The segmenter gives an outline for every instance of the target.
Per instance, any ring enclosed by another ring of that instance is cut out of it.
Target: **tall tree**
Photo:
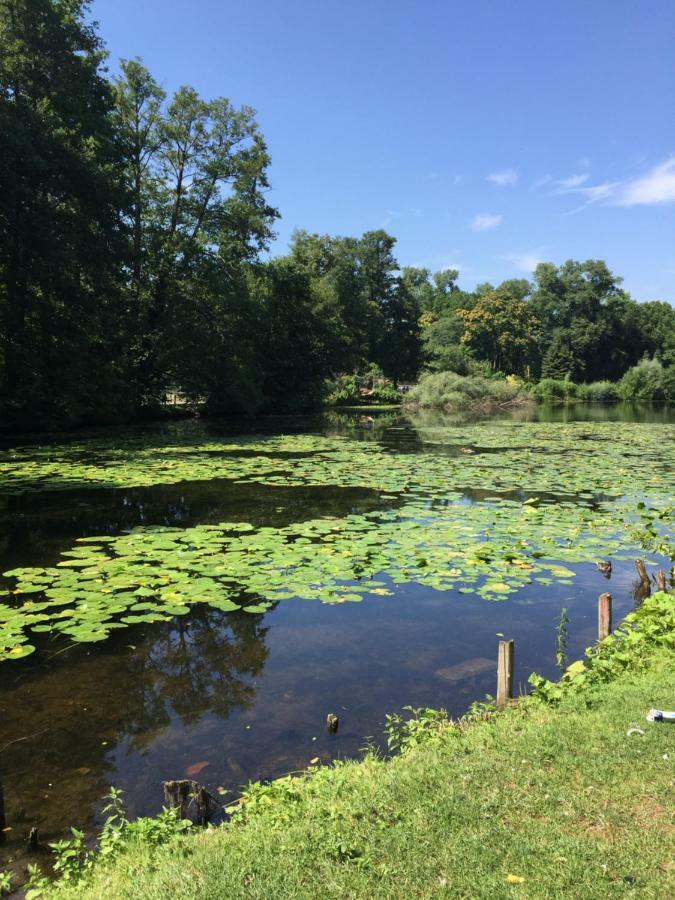
[[[507,374],[517,374],[529,377],[538,360],[538,344],[540,336],[540,319],[528,303],[515,296],[497,290],[481,296],[472,309],[458,311],[464,326],[462,341],[480,358],[490,361],[493,371],[503,371]]]
[[[119,368],[121,350],[119,273],[121,269],[122,227],[119,213],[125,202],[111,116],[112,94],[101,70],[105,52],[93,26],[84,23],[89,4],[83,0],[0,0],[0,319],[3,342],[1,391],[4,408],[37,418],[44,417],[76,419],[93,413],[110,414],[123,400]]]
[[[162,91],[138,59],[124,64],[116,84],[117,118],[124,141],[127,179],[133,198],[131,221],[133,248],[129,293],[136,321],[132,351],[138,404],[151,405],[161,400],[168,387],[189,384],[195,394],[214,389],[212,365],[231,386],[236,382],[232,367],[252,358],[248,345],[251,322],[241,323],[251,311],[247,305],[246,268],[267,244],[276,212],[266,201],[268,154],[251,108],[235,109],[225,97],[206,102],[190,87],[181,87],[165,105]],[[233,364],[223,367],[222,358],[228,358]]]

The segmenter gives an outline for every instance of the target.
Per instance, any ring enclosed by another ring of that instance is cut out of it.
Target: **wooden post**
[[[636,569],[638,573],[640,580],[643,585],[650,585],[650,580],[648,575],[643,561],[638,559],[635,563]]]
[[[514,664],[514,640],[503,640],[499,642],[498,653],[497,688],[496,704],[498,709],[504,708],[508,700],[513,698]]]
[[[667,592],[667,583],[666,574],[664,570],[659,570],[656,575],[656,583],[657,591],[663,592]]]
[[[612,596],[608,593],[604,593],[599,596],[598,603],[598,641],[605,639],[611,633],[612,627]]]

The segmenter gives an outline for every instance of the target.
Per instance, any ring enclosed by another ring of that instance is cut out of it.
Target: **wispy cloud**
[[[675,156],[656,166],[644,176],[625,183],[618,192],[615,201],[617,205],[628,207],[636,205],[651,205],[675,202]]]
[[[506,186],[513,186],[519,181],[519,173],[514,169],[507,169],[497,172],[491,173],[486,176],[487,180],[501,187]]]
[[[526,273],[532,273],[534,270],[543,260],[537,251],[532,252],[503,254],[500,258],[512,263],[517,270]]]
[[[503,216],[500,214],[495,214],[485,213],[483,214],[477,214],[473,219],[471,225],[472,230],[477,231],[483,231],[492,229],[498,226],[502,221]]]
[[[545,175],[534,182],[531,186],[531,190],[537,190],[546,185],[550,183],[553,180],[551,175]]]
[[[558,193],[563,193],[580,187],[588,181],[590,177],[590,173],[578,173],[570,176],[564,179],[560,179],[553,182],[556,185]]]
[[[378,227],[381,229],[385,229],[391,224],[393,220],[399,218],[401,214],[399,211],[395,210],[387,209],[385,212],[385,217],[379,225]]]
[[[575,194],[583,198],[585,202],[566,214],[571,215],[591,205],[600,203],[604,205],[627,207],[642,205],[655,205],[675,202],[675,155],[654,167],[644,175],[636,178],[620,181],[607,181],[594,185],[588,185],[586,174],[573,176],[555,183],[560,187],[553,193],[560,194]]]

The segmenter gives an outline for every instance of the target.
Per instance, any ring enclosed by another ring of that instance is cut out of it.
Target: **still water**
[[[564,583],[526,582],[494,603],[472,591],[439,590],[410,578],[380,577],[387,590],[354,603],[327,603],[292,598],[274,602],[263,613],[225,612],[201,603],[168,621],[131,625],[94,644],[32,638],[37,651],[23,660],[0,662],[0,775],[4,789],[8,831],[0,862],[16,853],[35,824],[45,841],[58,838],[69,825],[92,829],[100,820],[101,799],[111,784],[123,789],[130,815],[154,814],[162,807],[162,780],[192,776],[228,799],[247,781],[270,778],[298,769],[315,760],[358,755],[368,738],[381,743],[384,715],[405,705],[445,707],[454,717],[495,690],[496,651],[500,636],[516,639],[516,685],[524,690],[531,671],[556,678],[556,623],[564,607],[570,619],[566,648],[571,661],[596,639],[597,594],[611,589],[616,622],[635,605],[634,557],[615,560],[609,584],[591,560],[572,565],[575,577]],[[0,571],[32,566],[53,567],[78,538],[102,534],[114,536],[140,525],[186,528],[227,522],[246,522],[258,529],[281,529],[293,523],[393,511],[402,503],[400,492],[378,489],[368,477],[344,479],[336,468],[335,482],[311,484],[313,468],[302,483],[284,483],[284,478],[199,478],[133,486],[41,483],[0,494]],[[395,413],[354,414],[248,423],[178,423],[116,433],[74,438],[78,448],[69,458],[106,464],[106,454],[130,440],[151,459],[154,447],[167,449],[177,437],[213,456],[214,443],[223,442],[242,459],[259,459],[261,441],[281,435],[328,436],[362,442],[415,470],[415,461],[432,454],[436,473],[462,453],[508,456],[523,447],[476,440],[475,427],[467,448],[456,445],[457,421],[433,415],[420,422]],[[673,416],[662,410],[578,407],[529,414],[550,423],[626,423],[655,431],[665,456],[645,459],[644,473],[672,471]],[[455,515],[490,500],[494,483],[448,484],[456,493],[447,501],[436,474],[433,485],[416,489],[430,506],[448,503]],[[525,474],[519,484],[507,483],[502,496],[527,498],[531,492]],[[285,452],[285,480],[311,453]],[[576,435],[588,441],[587,454],[604,453],[593,432]],[[329,712],[339,715],[339,731],[329,736],[324,723]],[[661,499],[657,477],[645,496]],[[561,467],[575,444],[559,448]],[[49,445],[42,441],[35,457],[49,455]],[[550,483],[550,504],[556,505],[556,483]],[[22,447],[22,459],[31,459],[32,447]],[[253,433],[257,450],[246,448]]]

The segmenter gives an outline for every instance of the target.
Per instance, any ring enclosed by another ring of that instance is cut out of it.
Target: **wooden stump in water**
[[[36,853],[41,849],[38,829],[34,826],[30,830],[26,849],[28,853]]]
[[[643,561],[638,559],[635,563],[636,569],[638,573],[641,583],[645,585],[650,585],[650,580],[648,575]]]
[[[196,821],[200,824],[206,824],[220,805],[207,789],[195,781],[182,779],[163,782],[164,796],[165,803],[169,809],[178,809],[180,818],[189,818],[188,810],[192,805],[194,808]]]
[[[658,570],[656,577],[656,586],[658,591],[665,592],[667,591],[667,583],[666,574],[664,570]]]
[[[333,734],[337,733],[339,725],[339,719],[334,713],[329,713],[326,720],[327,728],[329,734]]]

